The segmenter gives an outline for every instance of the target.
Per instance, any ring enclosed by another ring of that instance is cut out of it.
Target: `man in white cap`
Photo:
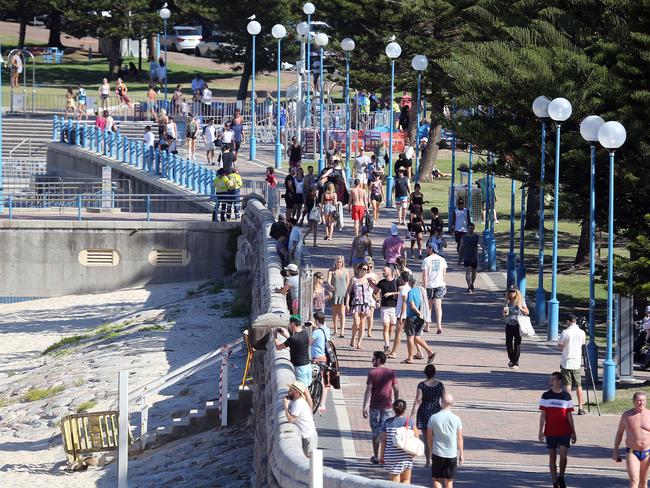
[[[401,256],[405,264],[406,262],[406,253],[403,240],[398,235],[398,228],[396,224],[391,224],[390,231],[391,235],[385,239],[382,248],[382,253],[386,264],[396,269],[396,264],[397,258]]]
[[[294,262],[283,268],[282,274],[285,276],[285,282],[283,288],[276,288],[274,292],[288,294],[288,305],[293,315],[299,313],[299,268]]]
[[[313,418],[311,399],[306,394],[307,389],[305,385],[299,381],[294,381],[292,384],[288,385],[289,389],[287,394],[283,401],[284,409],[288,422],[295,424],[301,432],[303,449],[306,456],[310,457],[311,453],[317,448],[318,439],[316,429]]]

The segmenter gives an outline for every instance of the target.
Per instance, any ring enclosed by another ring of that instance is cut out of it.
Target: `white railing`
[[[13,156],[14,152],[24,144],[26,143],[28,144],[28,148],[29,154],[28,158],[32,158],[32,146],[31,142],[32,142],[31,138],[28,138],[24,139],[10,150],[9,154],[9,158],[10,160],[14,159]]]
[[[140,412],[140,446],[142,450],[146,447],[148,434],[148,411],[150,407],[149,402],[152,396],[186,378],[210,366],[218,361],[222,361],[220,385],[220,414],[222,427],[227,425],[228,407],[228,375],[229,359],[231,354],[242,350],[245,338],[241,338],[211,352],[207,353],[188,363],[134,390],[128,394],[128,405],[136,407],[129,412]],[[245,330],[244,334],[249,333]]]

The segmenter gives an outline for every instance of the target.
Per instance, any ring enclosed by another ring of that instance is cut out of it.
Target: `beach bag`
[[[369,233],[374,229],[374,218],[370,209],[367,210],[365,217],[365,225]]]
[[[400,449],[412,456],[424,456],[424,444],[420,439],[416,437],[413,428],[409,426],[410,417],[407,417],[405,426],[397,428],[393,437],[393,444]]]
[[[517,318],[520,334],[523,337],[534,337],[536,334],[534,329],[532,325],[530,317],[525,315],[519,315]]]
[[[310,211],[308,217],[308,221],[313,221],[320,222],[321,217],[321,213],[319,208],[315,205],[314,206]]]

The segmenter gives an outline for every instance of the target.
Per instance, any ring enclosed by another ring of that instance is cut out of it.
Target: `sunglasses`
[[[363,271],[368,271],[368,267],[364,267],[360,269]]]
[[[516,291],[514,290],[509,290],[508,293],[516,293]]]

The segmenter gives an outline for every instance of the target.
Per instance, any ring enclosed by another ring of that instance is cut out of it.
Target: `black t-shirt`
[[[398,177],[395,181],[395,193],[397,197],[404,197],[408,196],[408,181],[406,177]]]
[[[395,307],[397,303],[397,294],[386,297],[385,294],[392,292],[398,292],[398,286],[396,279],[391,280],[383,279],[377,283],[377,287],[381,290],[381,307]]]
[[[223,152],[222,155],[222,160],[223,168],[229,173],[232,169],[235,158],[234,159],[234,154],[231,152]]]
[[[295,366],[302,366],[310,364],[309,351],[309,334],[305,329],[292,335],[286,340],[286,344],[289,348],[290,352],[290,361]]]

